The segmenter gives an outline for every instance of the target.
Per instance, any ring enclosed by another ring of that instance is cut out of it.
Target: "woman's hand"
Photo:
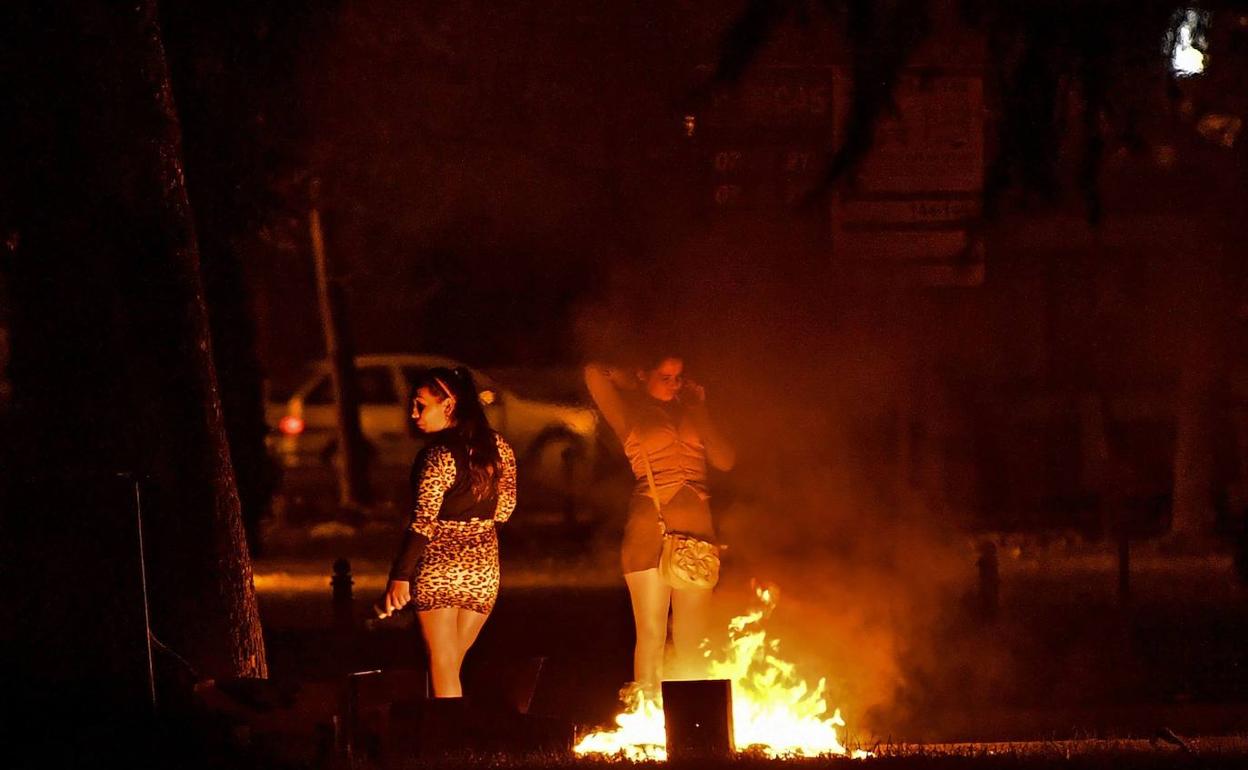
[[[390,580],[387,589],[381,608],[383,612],[382,617],[387,617],[407,605],[411,601],[410,582],[405,580]]]
[[[706,392],[704,386],[690,379],[685,379],[680,394],[681,401],[686,404],[695,406],[705,404]]]

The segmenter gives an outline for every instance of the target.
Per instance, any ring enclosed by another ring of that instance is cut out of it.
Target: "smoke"
[[[906,292],[861,281],[812,248],[792,227],[741,226],[687,239],[668,251],[620,268],[597,298],[580,308],[578,333],[586,359],[636,358],[637,351],[685,356],[687,375],[706,386],[712,414],[739,450],[737,468],[712,480],[717,527],[728,548],[718,600],[717,629],[752,604],[751,579],[778,584],[781,598],[767,630],[810,684],[827,677],[829,706],[842,708],[851,725],[887,731],[891,721],[908,719],[907,705],[925,699],[907,675],[947,652],[935,648],[940,626],[974,577],[973,556],[955,527],[965,515],[946,486],[916,474],[907,436],[916,410],[939,410],[940,401],[918,385],[931,340],[913,330],[929,327],[926,308]]]

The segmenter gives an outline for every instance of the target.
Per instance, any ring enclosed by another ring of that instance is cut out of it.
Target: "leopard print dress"
[[[475,518],[462,521],[439,519],[444,499],[455,483],[458,471],[452,453],[444,447],[434,447],[427,453],[418,484],[416,505],[410,526],[412,531],[428,538],[414,587],[414,602],[419,612],[454,607],[489,615],[494,605],[500,586],[499,550],[496,524],[506,522],[516,506],[516,464],[513,450],[501,436],[496,436],[500,459],[496,504],[492,518]]]

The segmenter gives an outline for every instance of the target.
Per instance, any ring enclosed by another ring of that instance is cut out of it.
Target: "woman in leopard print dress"
[[[401,549],[393,565],[384,602],[384,614],[396,611],[414,599],[428,651],[434,696],[440,698],[462,697],[460,670],[464,657],[478,635],[495,603],[500,581],[497,528],[509,518],[516,504],[516,466],[513,450],[506,441],[489,427],[470,373],[464,369],[432,368],[415,387],[411,415],[431,440],[417,458],[413,468],[414,509]]]

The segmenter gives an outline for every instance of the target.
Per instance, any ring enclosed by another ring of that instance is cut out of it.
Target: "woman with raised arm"
[[[710,606],[711,588],[672,587],[658,572],[665,532],[678,532],[709,541],[715,540],[707,482],[707,465],[728,471],[735,463],[735,453],[708,416],[704,387],[684,378],[684,360],[667,355],[633,371],[595,363],[585,367],[586,384],[604,418],[620,438],[637,482],[629,502],[620,560],[631,601],[636,631],[633,686],[652,699],[657,697],[662,675],[669,609],[672,617],[672,640],[678,666],[690,667],[700,659],[698,648],[705,636],[705,623]]]
[[[430,442],[417,456],[412,473],[414,509],[399,552],[394,561],[381,612],[385,616],[414,601],[429,657],[433,693],[436,698],[462,698],[460,671],[465,655],[478,635],[494,605],[500,585],[497,527],[508,520],[516,505],[516,465],[513,450],[487,423],[471,373],[464,369],[431,368],[413,388],[412,417]]]

